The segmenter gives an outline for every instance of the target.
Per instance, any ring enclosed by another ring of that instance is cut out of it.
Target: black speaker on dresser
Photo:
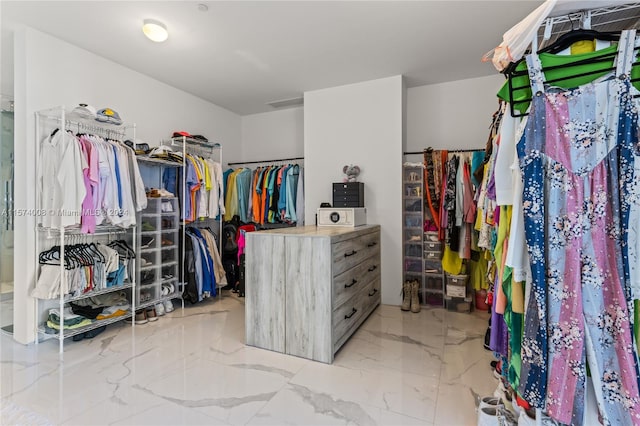
[[[343,182],[341,183],[333,183],[333,207],[364,207],[364,182]]]

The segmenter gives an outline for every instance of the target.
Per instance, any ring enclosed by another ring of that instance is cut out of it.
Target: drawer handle
[[[369,297],[370,297],[374,296],[378,291],[377,289],[373,289],[371,293],[370,291],[369,295],[368,293]]]
[[[377,245],[377,242],[372,242],[368,244],[368,247],[372,247]]]
[[[371,272],[375,270],[376,268],[377,270],[377,265],[374,265],[369,268],[368,269],[369,272]]]
[[[345,284],[344,286],[345,288],[349,288],[356,284],[358,281],[356,279],[352,279],[352,282],[349,284]]]
[[[356,254],[357,252],[356,250],[352,250],[352,252],[350,253],[345,253],[344,255],[345,259],[347,257],[349,257]]]
[[[345,315],[345,319],[348,319],[352,317],[357,311],[357,309],[356,308],[352,308],[352,312],[348,315]]]

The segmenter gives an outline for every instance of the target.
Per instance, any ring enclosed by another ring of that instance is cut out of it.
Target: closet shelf
[[[167,160],[159,158],[144,156],[136,156],[136,160],[141,162],[159,164],[168,166],[173,167],[182,167],[182,163],[181,163],[174,161]]]
[[[132,316],[130,312],[124,315],[106,319],[102,320],[97,320],[90,324],[86,326],[75,329],[64,329],[64,338],[68,338],[94,329],[121,321]],[[54,334],[47,333],[44,326],[38,326],[38,332],[44,336],[50,336],[50,338],[60,339],[61,337],[59,332]]]
[[[105,289],[91,291],[78,296],[70,297],[68,296],[64,298],[64,303],[72,302],[90,297],[96,296],[109,293],[120,290],[127,289],[132,287],[132,283],[123,283],[125,284],[105,288]],[[40,299],[43,300],[58,300],[58,298],[54,299]]]
[[[95,236],[126,233],[128,231],[134,228],[137,225],[131,225],[130,227],[126,228],[115,226],[97,225],[95,231],[95,232],[90,234],[86,233],[81,230],[80,226],[68,227],[64,229],[65,235],[81,235],[90,237]],[[61,230],[57,228],[50,228],[39,225],[35,228],[39,232],[47,232],[58,236],[61,232]]]
[[[136,307],[137,310],[144,309],[151,307],[158,303],[159,299],[153,299],[150,301],[148,301],[138,304]]]
[[[183,144],[203,147],[213,149],[220,149],[221,147],[220,143],[205,142],[195,139],[187,137],[177,137],[175,138],[171,138],[171,143],[178,145]]]
[[[162,245],[161,250],[167,250],[174,249],[178,248],[178,246],[174,244],[172,245],[163,246]]]

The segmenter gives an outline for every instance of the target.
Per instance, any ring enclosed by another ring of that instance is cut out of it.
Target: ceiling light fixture
[[[145,19],[142,29],[146,37],[155,42],[164,42],[168,37],[168,32],[166,26],[161,22],[156,20],[150,19]]]

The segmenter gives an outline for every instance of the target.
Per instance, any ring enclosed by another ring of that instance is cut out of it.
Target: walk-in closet
[[[282,425],[422,425],[439,426],[640,425],[640,279],[638,275],[640,194],[640,3],[622,0],[282,1],[0,1],[0,425]]]

